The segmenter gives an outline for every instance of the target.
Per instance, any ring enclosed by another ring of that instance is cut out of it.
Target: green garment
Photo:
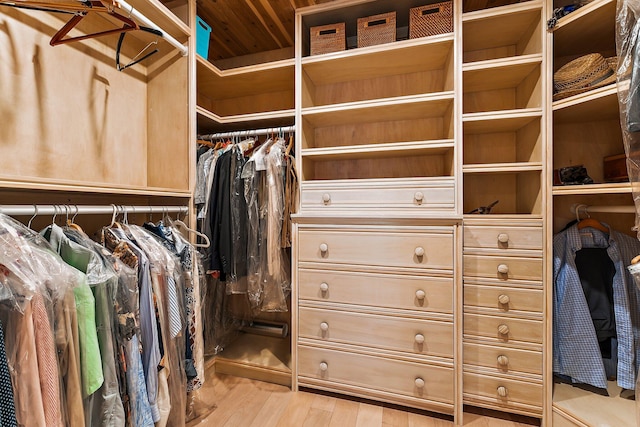
[[[80,353],[80,360],[83,396],[85,398],[91,395],[101,387],[104,381],[101,354],[97,334],[95,300],[93,293],[87,282],[87,275],[82,274],[77,286],[73,289],[76,305]],[[65,262],[83,273],[89,272],[90,266],[94,257],[90,251],[68,239],[61,228],[55,224],[42,231],[43,235],[60,255]]]

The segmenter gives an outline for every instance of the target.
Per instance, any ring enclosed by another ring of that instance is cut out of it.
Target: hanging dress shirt
[[[589,384],[602,389],[607,389],[607,379],[596,332],[575,261],[576,252],[584,248],[605,248],[615,268],[615,274],[613,278],[613,292],[615,319],[615,326],[618,343],[617,383],[624,389],[635,389],[635,371],[634,362],[638,353],[635,343],[639,325],[636,321],[640,306],[629,302],[637,297],[632,280],[626,268],[633,257],[640,253],[640,241],[612,230],[607,234],[593,228],[586,228],[579,230],[577,224],[557,234],[554,238],[554,279],[553,334],[553,371],[558,374],[570,377],[573,382]]]

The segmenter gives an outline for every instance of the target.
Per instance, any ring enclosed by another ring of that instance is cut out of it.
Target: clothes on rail
[[[553,312],[553,373],[577,383],[587,384],[606,390],[608,378],[616,378],[619,386],[625,389],[635,389],[636,373],[640,364],[640,294],[626,268],[640,251],[640,241],[611,229],[605,223],[608,233],[592,227],[579,228],[577,223],[554,235],[554,264],[553,279],[554,289]]]
[[[202,232],[210,238],[211,245],[203,256],[208,275],[218,278],[208,288],[207,325],[209,329],[205,334],[219,351],[227,330],[238,328],[251,319],[243,310],[251,313],[288,311],[287,300],[291,287],[290,266],[291,226],[290,215],[295,212],[297,204],[298,181],[293,157],[289,153],[287,141],[281,137],[271,137],[260,143],[251,139],[235,143],[217,144],[199,152],[195,197]]]
[[[290,290],[290,279],[289,256],[284,249],[290,246],[290,215],[295,212],[297,188],[297,177],[291,156],[285,153],[287,145],[284,138],[270,138],[255,149],[249,158],[244,156],[250,141],[246,140],[217,150],[211,148],[199,156],[195,198],[202,223],[202,231],[211,239],[211,246],[205,254],[205,265],[208,272],[219,272],[220,280],[225,283],[228,294],[247,293],[252,308],[263,311],[287,311],[285,297]]]
[[[96,243],[80,230],[53,224],[38,234],[9,217],[0,214],[0,316],[4,337],[0,350],[0,383],[5,367],[10,374],[11,393],[4,393],[0,403],[0,419],[15,417],[16,422],[5,425],[44,426],[184,426],[189,393],[200,388],[204,379],[204,347],[200,311],[200,277],[196,249],[167,221],[143,226],[116,224],[101,230],[102,244]]]

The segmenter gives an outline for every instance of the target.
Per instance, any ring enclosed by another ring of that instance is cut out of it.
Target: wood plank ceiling
[[[303,7],[321,3],[325,3],[333,0],[197,0],[197,13],[212,29],[210,40],[209,60],[213,61],[233,57],[281,49],[291,48],[294,43],[294,20],[295,8]]]
[[[197,14],[213,29],[210,38],[209,60],[212,61],[258,53],[292,48],[294,43],[294,18],[295,8],[330,2],[336,0],[196,0],[197,8]],[[463,0],[465,11],[475,10],[487,7],[491,7],[527,0]],[[435,1],[427,0],[425,4]]]

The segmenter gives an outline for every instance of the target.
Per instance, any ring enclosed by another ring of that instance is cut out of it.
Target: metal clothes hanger
[[[33,216],[29,219],[27,226],[27,227],[31,229],[31,225],[33,220],[38,214],[38,208],[37,204],[33,204],[34,208],[34,212]]]
[[[116,68],[118,71],[122,71],[145,60],[159,51],[157,48],[149,52],[143,56],[141,56],[144,52],[148,50],[152,45],[158,45],[158,41],[157,39],[151,42],[144,47],[139,53],[135,55],[131,62],[127,64],[122,65],[120,62],[120,55],[126,32],[121,32],[117,45],[116,56]],[[161,31],[148,27],[138,26],[137,29],[156,35],[158,38],[163,36],[163,33]]]

